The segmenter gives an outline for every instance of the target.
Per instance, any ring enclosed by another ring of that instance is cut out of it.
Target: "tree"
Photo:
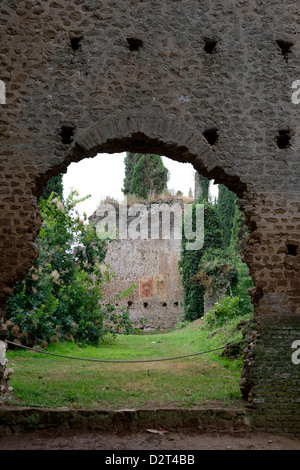
[[[128,152],[125,158],[125,170],[124,187],[122,190],[125,195],[129,194],[133,194],[144,199],[146,199],[149,194],[157,195],[167,188],[168,174],[168,170],[164,165],[161,157],[157,155],[133,154]]]
[[[53,191],[62,201],[63,197],[63,174],[60,174],[50,179],[46,185],[43,189],[42,199],[48,199]]]
[[[230,245],[231,241],[231,237],[233,225],[233,221],[235,216],[237,198],[235,194],[229,191],[227,187],[223,185],[219,185],[218,190],[219,188],[217,204],[217,208],[224,233],[224,244],[227,249]]]
[[[232,252],[237,254],[241,254],[245,244],[246,239],[248,235],[248,231],[245,222],[245,216],[240,210],[236,203],[232,227],[230,244],[230,248]]]
[[[124,184],[124,188],[123,186],[122,191],[125,195],[131,194],[130,191],[131,187],[132,177],[136,160],[136,155],[139,155],[129,152],[127,152],[124,160],[125,170],[125,176],[123,184]]]
[[[10,340],[20,342],[26,345],[44,345],[48,342],[70,339],[87,343],[98,343],[106,340],[109,334],[114,334],[116,326],[126,332],[131,331],[131,327],[128,317],[128,312],[122,312],[121,316],[116,314],[114,305],[102,305],[102,293],[104,286],[110,279],[110,273],[108,269],[103,270],[106,251],[107,241],[99,238],[96,233],[96,227],[80,218],[75,208],[76,204],[87,198],[76,199],[77,192],[73,191],[63,204],[59,197],[54,198],[52,193],[47,200],[41,198],[39,205],[40,211],[44,221],[37,239],[40,250],[39,256],[27,273],[25,279],[17,283],[12,296],[8,299],[5,318],[8,327]]]
[[[209,189],[210,183],[209,179],[201,175],[196,171],[195,174],[195,201],[199,199],[199,198],[203,199],[207,201],[209,200]]]

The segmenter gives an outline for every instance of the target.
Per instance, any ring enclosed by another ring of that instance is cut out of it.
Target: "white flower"
[[[51,274],[52,277],[57,280],[59,278],[59,274],[57,270],[54,270]]]

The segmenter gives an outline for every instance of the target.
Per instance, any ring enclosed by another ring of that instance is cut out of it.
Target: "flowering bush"
[[[62,340],[72,340],[94,344],[112,337],[118,332],[128,333],[134,331],[127,312],[117,313],[114,305],[103,305],[103,289],[106,283],[110,281],[111,275],[110,269],[104,262],[108,241],[97,237],[95,226],[86,223],[86,214],[82,220],[75,208],[77,204],[86,198],[76,199],[78,193],[74,190],[65,201],[53,197],[53,192],[47,200],[40,199],[40,210],[44,221],[37,239],[40,249],[40,255],[28,272],[24,280],[17,283],[12,296],[8,299],[5,318],[10,340],[31,346],[36,345],[46,346],[47,342],[56,342]]]
[[[204,320],[208,327],[212,328],[215,327],[220,327],[224,325],[229,321],[236,317],[240,314],[239,307],[239,298],[237,297],[224,296],[220,301],[216,303],[212,309],[208,311],[204,317]]]

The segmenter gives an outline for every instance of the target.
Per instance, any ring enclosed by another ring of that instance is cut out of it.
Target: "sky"
[[[124,196],[121,190],[123,186],[123,182],[125,174],[124,163],[126,152],[117,154],[99,154],[93,158],[87,158],[77,163],[70,163],[67,173],[63,176],[64,198],[68,196],[72,189],[76,189],[79,193],[80,197],[91,195],[89,199],[80,203],[77,208],[81,215],[85,212],[88,217],[95,211],[99,202],[108,196],[119,201],[123,201]],[[176,194],[179,189],[187,197],[190,189],[194,192],[194,175],[195,171],[191,164],[174,161],[166,157],[162,157],[164,165],[168,168],[169,174],[168,189]],[[217,185],[211,185],[211,192],[213,197],[215,197]]]

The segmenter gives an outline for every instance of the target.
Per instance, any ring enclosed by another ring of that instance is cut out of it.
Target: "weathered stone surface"
[[[38,254],[35,239],[41,224],[37,203],[42,187],[51,176],[65,171],[69,163],[104,152],[130,151],[165,155],[182,162],[190,162],[202,174],[225,184],[239,196],[250,234],[244,256],[255,284],[252,294],[256,318],[264,316],[287,317],[300,314],[300,224],[299,207],[300,197],[299,134],[297,126],[300,108],[291,101],[291,84],[299,78],[299,0],[287,0],[284,5],[278,0],[248,2],[241,0],[234,2],[217,0],[213,2],[151,0],[138,6],[136,1],[97,0],[17,1],[2,0],[0,12],[0,31],[1,35],[0,74],[6,89],[6,104],[1,104],[0,133],[0,307],[2,316],[6,300],[17,280],[22,278]],[[259,372],[266,362],[266,355],[262,354],[251,364],[253,395],[264,401]],[[291,384],[286,383],[283,396],[293,404],[289,390],[299,394],[299,368]],[[280,413],[287,403],[278,395],[269,410]],[[276,349],[275,338],[271,346],[266,337],[260,338],[259,347]],[[211,145],[204,137],[213,128],[219,138]],[[288,368],[287,362],[272,354],[273,367],[282,363]],[[292,427],[299,414],[295,407],[294,419],[285,425]],[[131,39],[139,40],[137,49],[130,47]]]
[[[174,327],[182,317],[183,311],[182,307],[183,289],[180,283],[178,264],[180,256],[181,237],[181,223],[184,210],[184,203],[182,199],[172,198],[163,201],[155,198],[152,203],[144,201],[130,205],[124,205],[113,204],[108,201],[100,204],[89,220],[98,230],[102,230],[107,222],[106,234],[110,234],[108,225],[115,226],[117,230],[116,239],[112,239],[108,245],[108,249],[105,260],[115,274],[105,289],[103,301],[104,305],[110,302],[115,303],[116,295],[119,295],[133,287],[132,293],[118,300],[116,306],[120,309],[124,308],[129,311],[131,319],[136,323],[137,327],[147,330],[161,329],[166,330]],[[140,230],[139,221],[143,216],[145,230]]]
[[[189,410],[184,410],[175,408],[163,409],[146,409],[114,410],[108,411],[96,409],[92,410],[84,409],[70,409],[66,408],[56,409],[0,407],[0,437],[7,436],[11,434],[35,430],[51,429],[59,427],[60,430],[76,429],[85,430],[95,430],[121,432],[132,432],[144,430],[151,428],[170,430],[188,429],[198,431],[217,431],[222,432],[251,431],[252,411],[248,409],[196,408]]]

